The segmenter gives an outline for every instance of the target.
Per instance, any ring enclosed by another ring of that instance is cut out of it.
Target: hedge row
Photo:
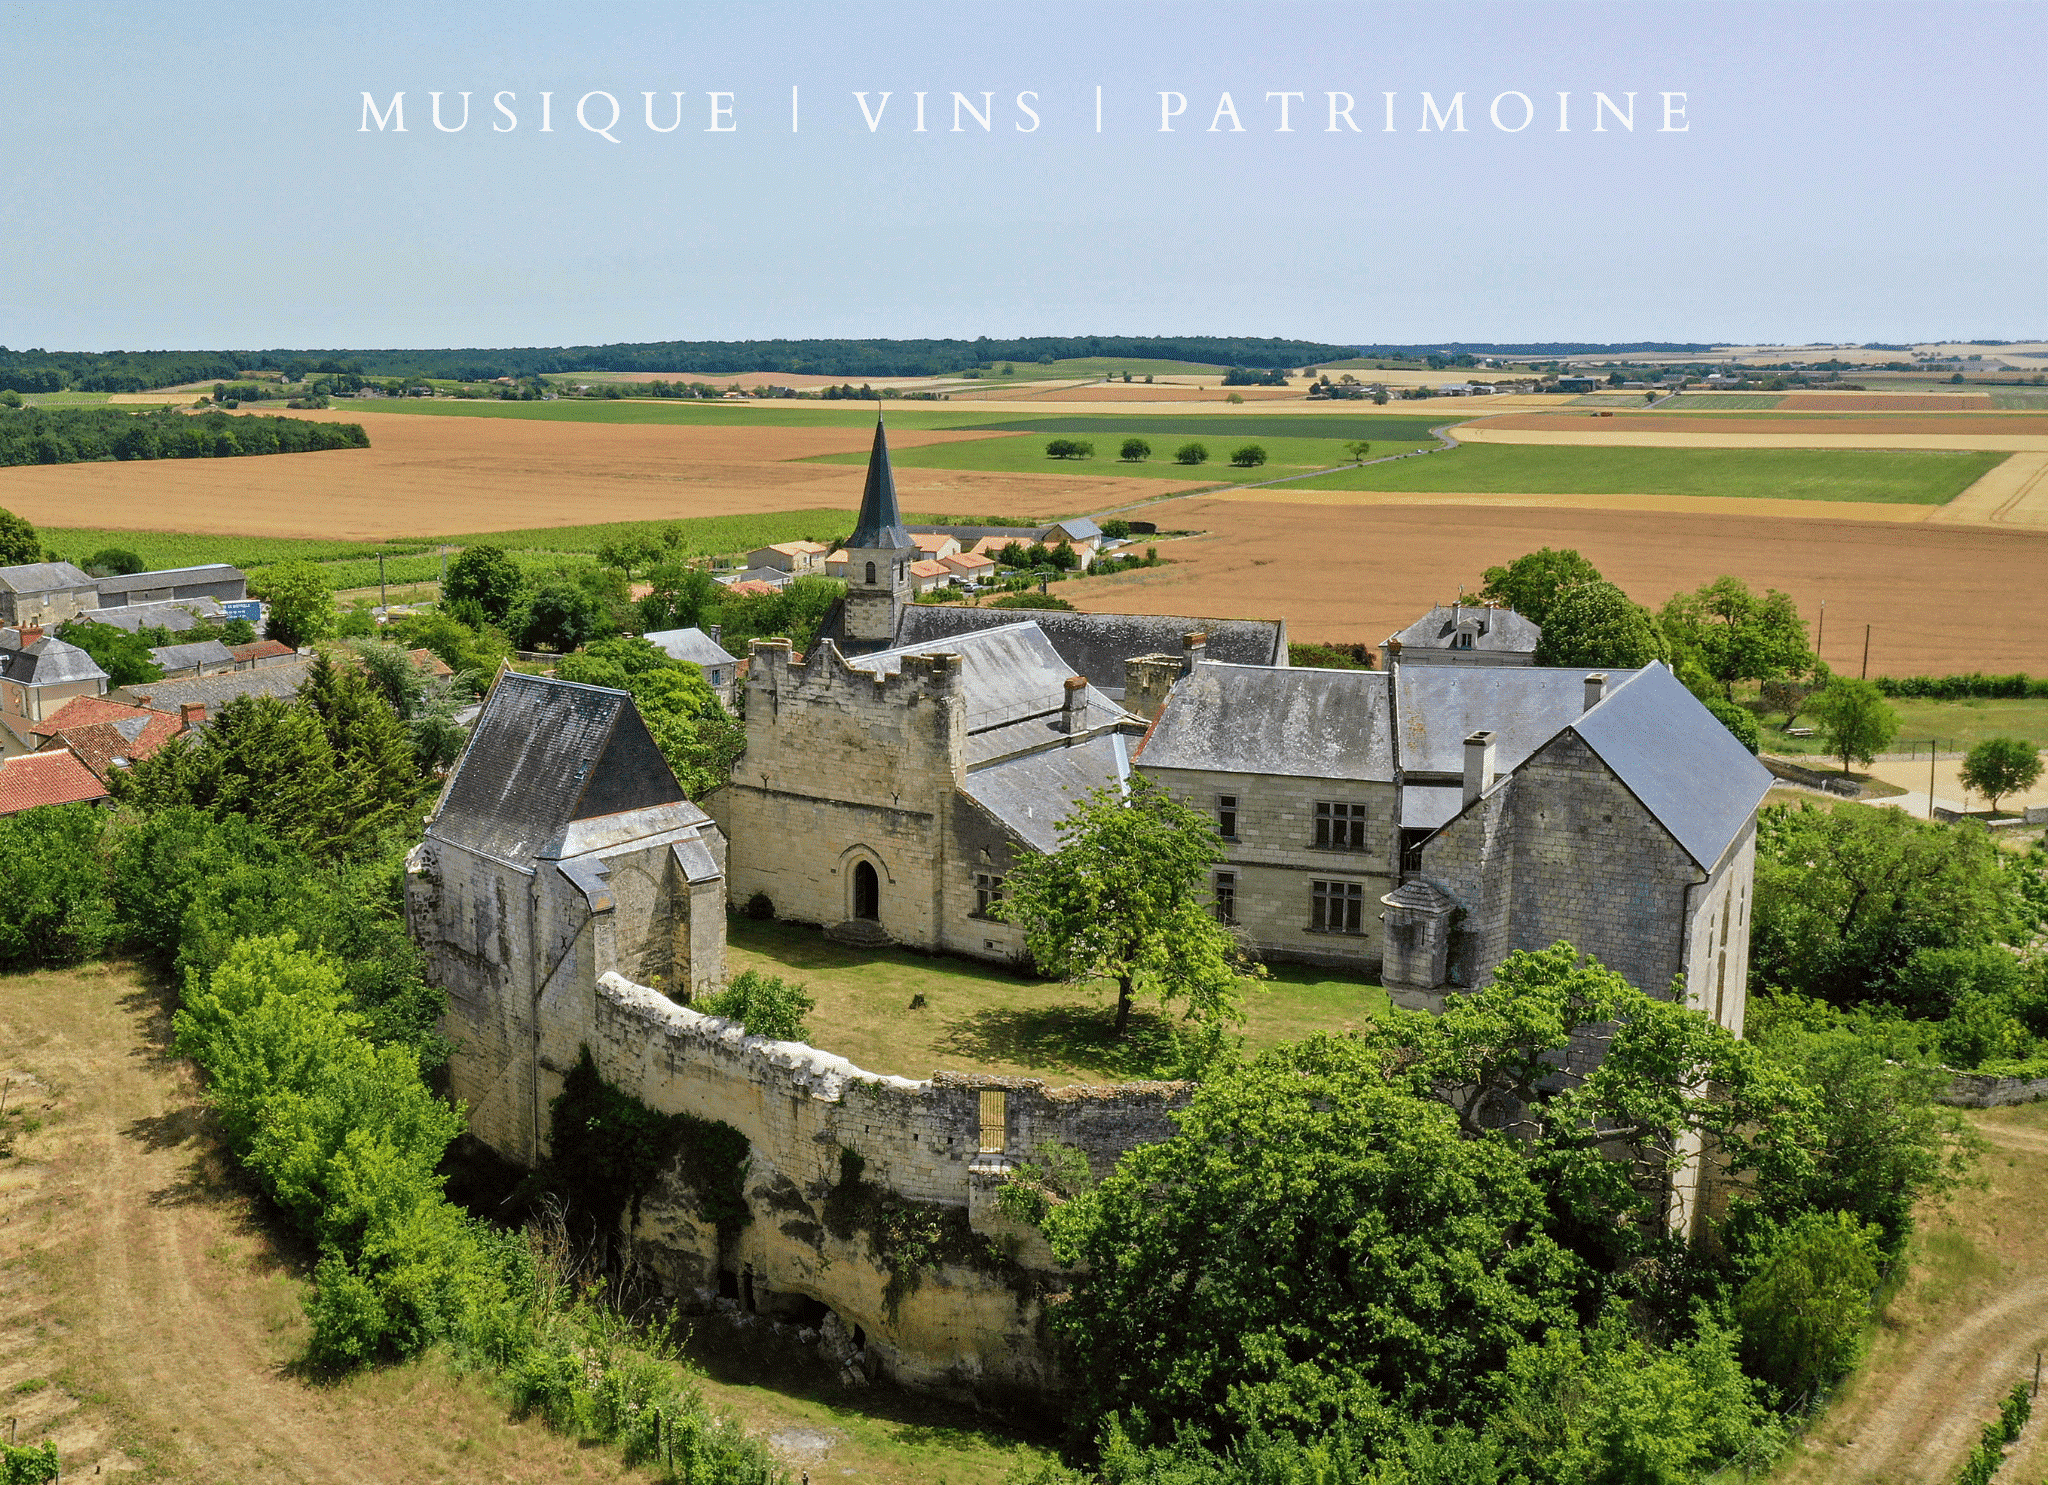
[[[1994,675],[1973,672],[1968,674],[1941,676],[1880,677],[1874,682],[1887,697],[1896,698],[1940,700],[1987,699],[2016,699],[2048,697],[2048,678],[2033,678],[2025,673]]]

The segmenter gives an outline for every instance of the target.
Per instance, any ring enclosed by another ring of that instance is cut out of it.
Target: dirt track
[[[1146,508],[1141,514],[1165,527],[1197,528],[1208,534],[1162,547],[1172,565],[1062,587],[1062,592],[1087,609],[1217,616],[1285,616],[1293,639],[1379,642],[1433,603],[1478,590],[1484,569],[1545,545],[1576,548],[1639,601],[1658,608],[1670,595],[1728,573],[1791,593],[1810,622],[1828,600],[1823,659],[1852,675],[1860,668],[1864,624],[1872,624],[1871,675],[2041,670],[2038,636],[2048,624],[2048,590],[2036,580],[2048,546],[2030,533],[1965,527],[1836,520],[1785,520],[1757,515],[1462,504],[1456,498],[1364,505],[1293,504],[1275,491],[1261,501],[1195,495]],[[1999,623],[1986,623],[1983,603],[1997,593]]]
[[[868,428],[621,425],[348,410],[300,416],[364,424],[370,449],[225,459],[106,462],[0,469],[0,504],[39,526],[77,526],[262,536],[367,539],[813,508],[857,509],[865,472],[858,466],[796,462],[818,454],[866,450],[872,437]],[[905,469],[896,472],[905,510],[1055,516],[1161,493],[1157,480]],[[891,446],[904,448],[988,435],[895,429]]]
[[[1933,509],[1926,518],[1930,523],[1979,525],[2048,531],[2048,452],[2017,453],[1995,467],[1944,506]]]

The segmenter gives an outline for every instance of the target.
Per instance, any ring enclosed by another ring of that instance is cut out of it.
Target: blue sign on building
[[[226,617],[230,619],[245,619],[254,624],[260,624],[262,620],[262,603],[258,600],[230,600],[222,602],[221,606]]]

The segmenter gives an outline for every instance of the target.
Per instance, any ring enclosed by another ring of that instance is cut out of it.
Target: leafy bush
[[[1046,451],[1048,457],[1065,459],[1074,458],[1092,458],[1094,454],[1094,445],[1092,441],[1078,439],[1058,438],[1047,442]]]
[[[1754,1274],[1736,1296],[1736,1312],[1742,1328],[1744,1358],[1752,1372],[1794,1397],[1828,1386],[1852,1370],[1860,1355],[1861,1335],[1878,1277],[1880,1228],[1862,1223],[1848,1211],[1802,1213],[1779,1231]]]
[[[0,1443],[0,1485],[42,1485],[60,1479],[60,1459],[55,1443],[47,1442],[36,1446],[19,1446],[9,1443]]]
[[[1131,437],[1122,442],[1119,458],[1128,462],[1141,462],[1151,456],[1152,448],[1147,440],[1137,437]],[[1103,528],[1105,534],[1113,535],[1120,534],[1109,532],[1107,522]],[[1128,536],[1128,526],[1125,522],[1125,530],[1119,535]]]
[[[1232,451],[1230,461],[1234,467],[1250,468],[1264,465],[1269,457],[1261,445],[1253,443],[1244,445]]]
[[[36,808],[0,820],[0,968],[28,968],[75,963],[97,957],[115,938],[115,915],[100,849],[104,813],[88,804]]]
[[[2025,673],[1994,675],[1973,672],[1957,675],[1904,677],[1879,677],[1873,682],[1887,697],[1911,699],[1948,700],[1979,699],[2017,699],[2048,696],[2048,677],[2034,678]]]
[[[1748,709],[1717,697],[1703,698],[1703,705],[1752,755],[1760,750],[1761,735],[1756,718]]]
[[[1072,603],[1055,595],[1032,593],[1027,591],[1007,595],[992,601],[988,606],[992,608],[1038,610],[1071,611],[1075,608]]]
[[[804,1019],[815,1007],[815,1000],[800,985],[750,969],[731,980],[724,989],[696,1000],[692,1007],[704,1014],[739,1021],[747,1033],[787,1041],[804,1041],[809,1034]]]

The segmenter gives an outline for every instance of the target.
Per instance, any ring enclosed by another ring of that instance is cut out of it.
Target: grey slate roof
[[[1462,623],[1477,621],[1472,648],[1479,651],[1533,653],[1541,634],[1540,626],[1512,610],[1470,605],[1454,606],[1437,605],[1426,615],[1396,635],[1404,647],[1435,649],[1449,648]]]
[[[246,573],[230,564],[216,563],[90,579],[103,595],[120,595],[133,591],[193,585],[245,582]]]
[[[1204,662],[1176,684],[1136,757],[1141,767],[1209,770],[1351,780],[1390,781],[1393,776],[1388,675],[1383,672],[1262,667]]]
[[[1459,814],[1463,807],[1463,783],[1456,785],[1426,785],[1404,784],[1400,792],[1401,828],[1434,830]]]
[[[1435,773],[1462,777],[1464,739],[1474,731],[1489,730],[1496,734],[1496,774],[1506,773],[1584,712],[1584,678],[1595,671],[1584,668],[1534,668],[1486,666],[1403,665],[1394,671],[1399,720],[1398,761],[1404,773]],[[1610,694],[1637,672],[1608,669]]]
[[[738,658],[729,654],[699,627],[688,627],[647,633],[644,637],[674,659],[704,667],[734,665]]]
[[[1091,519],[1084,517],[1078,517],[1057,521],[1047,528],[1048,535],[1056,530],[1065,534],[1070,540],[1078,542],[1093,538],[1099,540],[1103,534],[1099,526]]]
[[[899,618],[896,639],[899,647],[925,647],[937,641],[1018,622],[1023,617],[1036,623],[1066,664],[1110,696],[1120,698],[1125,688],[1125,661],[1154,653],[1181,654],[1183,635],[1198,630],[1208,634],[1206,656],[1212,660],[1251,666],[1285,666],[1287,662],[1285,620],[1246,620],[1168,616],[966,608],[944,605],[906,605]]]
[[[91,588],[95,581],[73,564],[66,562],[24,564],[0,568],[0,590],[21,594],[39,593],[59,589]]]
[[[1032,619],[1013,617],[1002,627],[849,658],[848,666],[882,676],[901,673],[905,655],[951,653],[961,656],[961,688],[965,703],[965,727],[971,736],[1063,711],[1066,680],[1074,673]],[[1091,713],[1111,721],[1123,713],[1098,691],[1089,697]]]
[[[1663,665],[1652,663],[1578,719],[1574,728],[1703,869],[1711,869],[1743,828],[1771,785],[1772,775]]]
[[[80,616],[93,622],[105,623],[132,633],[144,627],[161,627],[175,634],[190,629],[200,620],[221,620],[226,614],[218,601],[210,597],[194,597],[139,604],[101,607]]]
[[[313,663],[308,659],[292,664],[199,677],[148,682],[123,688],[127,694],[153,709],[176,713],[187,703],[202,703],[207,707],[209,716],[240,695],[292,697]]]
[[[883,423],[878,415],[860,510],[855,529],[844,545],[847,549],[894,550],[915,547],[902,523]]]
[[[0,677],[25,685],[52,685],[107,679],[107,675],[85,650],[51,636],[46,636],[23,649],[0,648]]]
[[[504,861],[527,864],[571,822],[684,801],[684,795],[626,692],[507,671],[496,682],[438,806],[430,830],[435,837]]]
[[[1070,812],[1075,802],[1091,790],[1129,778],[1130,766],[1126,737],[1111,732],[1069,747],[1051,749],[1009,759],[969,773],[962,790],[966,795],[1035,848],[1046,853],[1058,848],[1056,824]]]
[[[150,651],[152,659],[167,671],[207,665],[229,666],[234,663],[234,654],[217,638],[189,643],[154,647]]]

